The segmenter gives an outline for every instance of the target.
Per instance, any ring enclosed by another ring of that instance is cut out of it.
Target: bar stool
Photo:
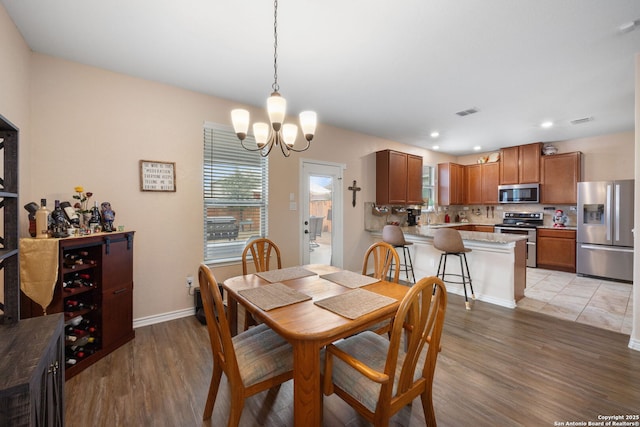
[[[404,268],[406,278],[409,283],[416,283],[409,246],[414,244],[411,242],[407,242],[404,237],[404,234],[399,226],[395,225],[384,225],[382,232],[382,240],[397,249],[402,248],[403,259],[404,263],[398,264],[395,268],[401,271]],[[389,271],[389,277],[391,277],[394,266],[391,264]],[[412,282],[409,277],[409,272],[411,272]]]
[[[444,282],[462,284],[464,292],[466,309],[470,311],[470,305],[467,294],[466,284],[468,282],[471,293],[472,299],[475,300],[475,295],[473,290],[471,277],[469,271],[466,255],[472,249],[465,248],[459,231],[452,228],[443,228],[436,230],[434,236],[434,247],[442,252],[438,266],[437,277],[440,277]],[[460,268],[461,274],[445,272],[448,254],[458,256],[460,263]],[[445,280],[445,276],[453,276],[460,277],[462,281]]]

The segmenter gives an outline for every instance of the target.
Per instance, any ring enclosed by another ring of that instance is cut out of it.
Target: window
[[[423,204],[422,211],[425,212],[433,211],[434,207],[435,200],[434,183],[434,166],[424,165],[423,168],[423,173],[422,194]]]
[[[204,261],[211,263],[239,260],[247,240],[254,237],[267,235],[268,175],[268,159],[260,156],[259,152],[248,151],[242,148],[239,141],[231,128],[213,124],[205,123],[204,134],[203,194],[204,202]],[[255,144],[252,136],[248,136],[244,143],[248,145]]]

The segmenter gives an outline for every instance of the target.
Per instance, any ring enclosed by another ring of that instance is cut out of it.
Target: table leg
[[[312,341],[297,341],[293,343],[294,355],[294,426],[315,426],[320,427],[322,424],[322,397],[320,377],[320,348],[318,344]]]
[[[237,325],[238,323],[237,318],[238,320],[238,302],[227,293],[228,297],[227,296],[228,311],[229,309],[228,318],[230,331],[232,337],[237,335],[238,331]]]

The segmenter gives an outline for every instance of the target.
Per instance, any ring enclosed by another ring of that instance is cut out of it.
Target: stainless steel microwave
[[[499,199],[499,203],[539,203],[540,197],[540,189],[539,184],[519,184],[515,185],[498,185]]]

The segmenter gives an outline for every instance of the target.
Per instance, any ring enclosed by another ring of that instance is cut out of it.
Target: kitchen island
[[[476,299],[510,308],[515,308],[517,301],[524,297],[524,291],[526,284],[526,236],[498,233],[467,231],[460,231],[465,247],[473,250],[467,254],[467,259],[475,293]],[[410,247],[415,275],[417,280],[423,277],[436,275],[441,252],[433,247],[433,237],[436,230],[443,227],[456,225],[421,226],[402,227],[406,240],[413,243]],[[460,264],[457,259],[449,258],[447,268],[447,273],[460,274]],[[461,284],[447,283],[447,291],[461,295],[465,294]],[[381,240],[381,230],[369,230],[375,242]]]

